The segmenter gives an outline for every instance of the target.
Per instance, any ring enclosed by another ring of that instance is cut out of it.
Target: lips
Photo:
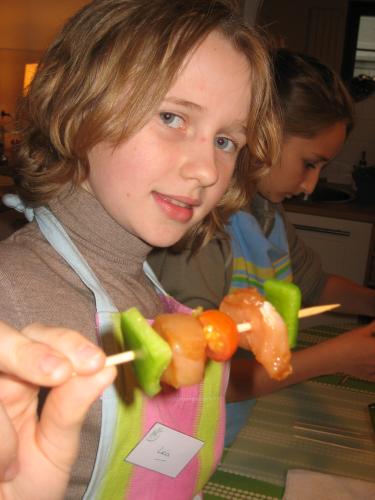
[[[168,218],[176,221],[185,223],[189,221],[193,216],[195,206],[199,206],[197,201],[181,197],[173,197],[154,192],[153,195],[154,199],[158,206],[161,210]]]
[[[189,208],[192,206],[188,204],[172,198],[168,197],[164,197],[164,199],[168,202],[173,204],[177,206],[179,206],[183,208]]]

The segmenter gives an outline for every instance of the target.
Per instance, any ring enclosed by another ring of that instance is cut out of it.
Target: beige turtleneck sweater
[[[0,318],[18,329],[33,322],[37,322],[75,329],[96,343],[95,322],[95,304],[93,295],[74,272],[48,243],[40,232],[36,222],[31,222],[0,244]],[[112,219],[94,197],[83,189],[79,189],[73,193],[67,194],[50,203],[50,209],[62,224],[70,237],[95,273],[97,277],[118,309],[123,310],[135,305],[147,317],[152,317],[162,310],[156,293],[142,269],[143,262],[151,248],[138,238],[127,232]],[[81,448],[65,499],[75,500],[82,498],[90,478],[95,459],[99,436],[101,414],[99,401],[93,405],[85,423],[81,437]]]

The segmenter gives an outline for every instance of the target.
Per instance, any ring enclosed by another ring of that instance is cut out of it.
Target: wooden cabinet
[[[328,272],[344,276],[360,284],[364,284],[368,286],[375,286],[375,273],[374,224],[370,222],[363,222],[304,213],[288,212],[288,218],[294,225],[300,237],[319,254],[322,260],[324,269]]]

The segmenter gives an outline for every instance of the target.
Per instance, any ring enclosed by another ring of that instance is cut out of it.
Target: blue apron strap
[[[35,218],[43,235],[56,251],[61,255],[77,274],[83,282],[92,292],[95,298],[98,321],[98,331],[101,337],[108,342],[113,337],[105,335],[108,331],[112,331],[112,322],[111,313],[118,311],[109,296],[84,258],[72,241],[56,217],[46,207],[41,207],[34,210]],[[111,448],[116,427],[117,417],[118,397],[114,383],[104,391],[101,397],[102,401],[101,430],[93,472],[86,491],[82,500],[93,500],[102,480],[104,471],[111,452]]]
[[[77,274],[86,286],[91,290],[95,297],[96,307],[96,311],[117,311],[117,310],[106,291],[102,286],[84,258],[72,241],[56,217],[45,207],[39,207],[34,210],[35,218],[42,233],[54,249],[61,255]]]
[[[162,295],[168,295],[164,288],[162,286],[151,267],[147,261],[145,261],[143,265],[143,270],[146,275],[152,283],[157,291]]]
[[[109,296],[84,258],[72,241],[56,217],[45,206],[34,210],[36,220],[42,233],[55,250],[61,255],[77,274],[83,282],[92,292],[95,298],[98,321],[98,329],[100,336],[108,342],[112,337],[105,336],[106,332],[112,331],[112,322],[111,313],[118,311]],[[95,497],[102,480],[106,465],[110,455],[117,422],[118,397],[114,383],[104,391],[101,398],[102,402],[101,429],[96,457],[93,472],[86,491],[82,500],[91,500]]]

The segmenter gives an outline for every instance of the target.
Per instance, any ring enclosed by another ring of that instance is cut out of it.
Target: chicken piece
[[[204,335],[202,326],[195,316],[179,313],[172,313],[170,314],[160,314],[156,316],[152,326],[169,345],[172,351],[172,360],[162,375],[161,381],[175,388],[191,385],[199,384],[203,380],[206,360],[206,352],[207,342]]]
[[[257,361],[261,363],[271,378],[278,380],[282,380],[292,373],[292,368],[290,364],[291,357],[291,353],[289,348],[287,328],[282,318],[270,302],[266,301],[262,295],[254,288],[245,288],[234,292],[226,296],[222,301],[219,310],[229,315],[237,324],[248,323],[251,328],[241,333],[240,346],[253,352]]]

